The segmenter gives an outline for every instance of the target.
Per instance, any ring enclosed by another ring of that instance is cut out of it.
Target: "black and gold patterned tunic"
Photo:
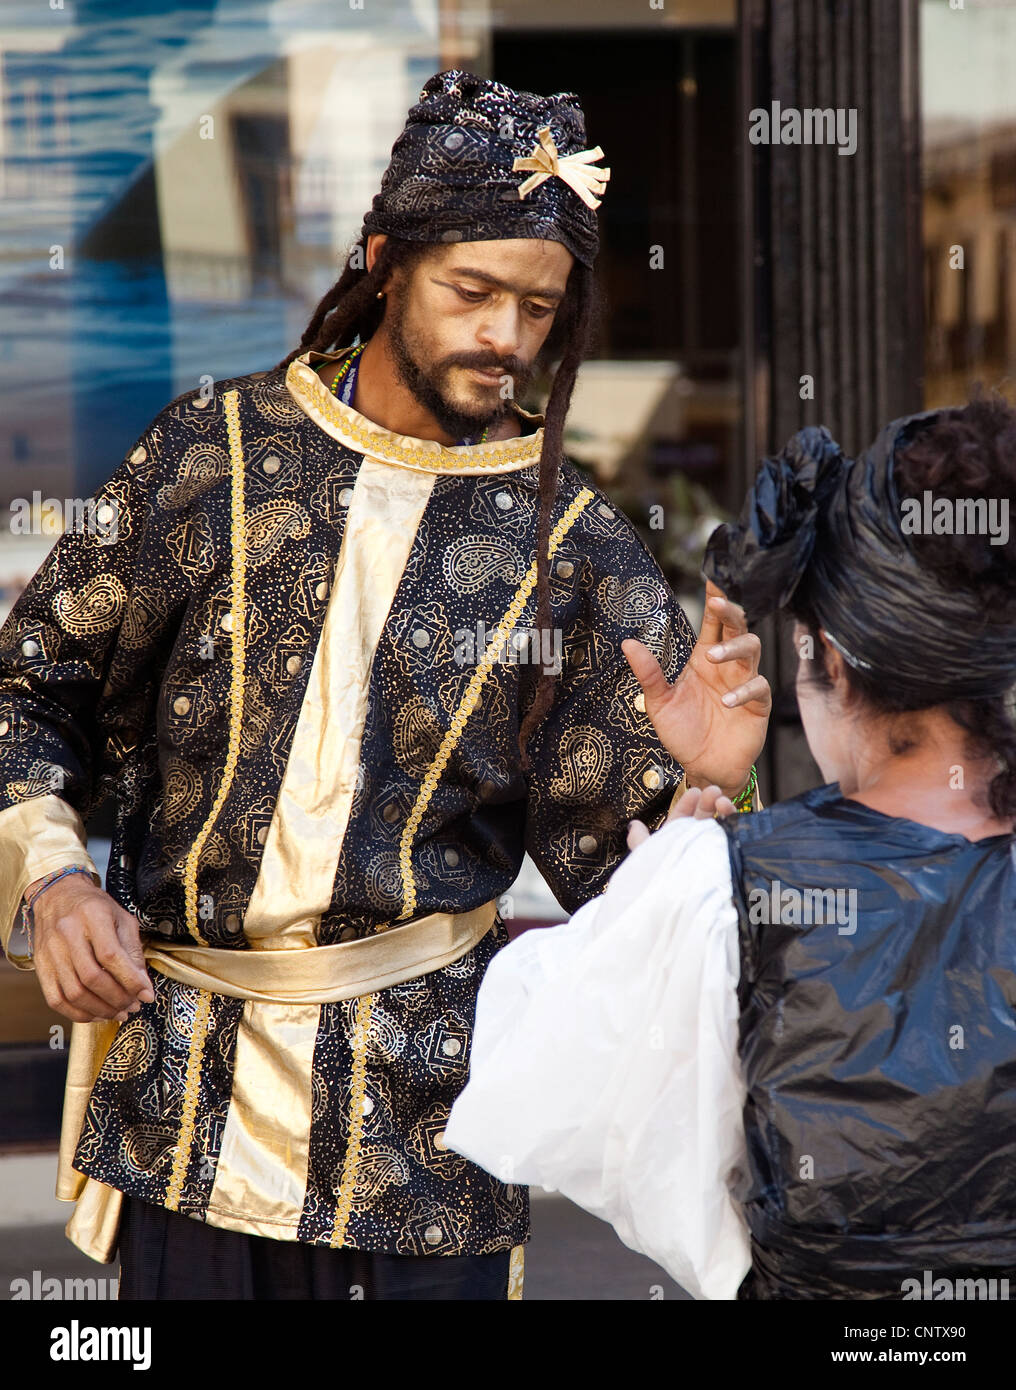
[[[152,969],[156,998],[125,1022],[74,1026],[108,1030],[112,1039],[89,1099],[72,1166],[89,1181],[233,1230],[283,1239],[411,1255],[477,1254],[515,1248],[528,1238],[527,1190],[492,1176],[443,1146],[443,1123],[467,1076],[475,998],[486,964],[506,940],[506,895],[528,850],[566,912],[600,892],[624,853],[628,819],[661,820],[682,773],[658,741],[620,646],[626,636],[642,638],[674,679],[695,638],[655,561],[627,519],[569,463],[563,466],[552,534],[552,606],[562,665],[554,704],[530,744],[534,770],[522,772],[516,735],[540,675],[527,634],[535,625],[535,539],[541,418],[519,411],[523,434],[505,441],[452,448],[391,433],[334,399],[313,368],[341,354],[308,353],[289,366],[182,395],[161,411],[96,496],[97,516],[116,514],[115,534],[70,529],[58,541],[0,630],[0,850],[5,938],[26,883],[69,862],[90,866],[82,820],[109,793],[117,813],[106,891],[140,920],[148,946],[290,952],[370,938],[394,923],[500,903],[493,926],[452,963],[371,993],[330,1003],[276,1003],[194,987]]]

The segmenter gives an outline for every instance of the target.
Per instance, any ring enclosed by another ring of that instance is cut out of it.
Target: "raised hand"
[[[670,685],[651,650],[635,639],[626,639],[621,647],[645,694],[646,710],[663,744],[684,769],[689,787],[718,786],[725,795],[735,798],[744,787],[765,740],[773,700],[768,681],[758,673],[761,644],[758,637],[748,631],[743,608],[727,599],[714,583],[706,581],[707,596],[701,632],[686,665],[674,683]]]

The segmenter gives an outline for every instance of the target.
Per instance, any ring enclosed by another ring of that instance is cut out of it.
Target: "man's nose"
[[[496,355],[500,364],[517,355],[520,346],[521,322],[521,314],[518,306],[509,302],[492,309],[489,315],[479,329],[477,335],[479,345]]]

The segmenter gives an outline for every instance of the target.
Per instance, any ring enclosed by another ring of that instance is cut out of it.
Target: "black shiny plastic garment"
[[[751,1232],[753,1263],[740,1298],[903,1299],[931,1279],[1009,1279],[1010,1297],[1016,1289],[1016,835],[1000,835],[976,841],[872,810],[841,795],[837,784],[828,784],[754,815],[721,821],[729,837],[741,951],[740,1053],[748,1090],[744,1118],[750,1173],[740,1197]],[[978,1297],[975,1285],[964,1285],[955,1297]]]

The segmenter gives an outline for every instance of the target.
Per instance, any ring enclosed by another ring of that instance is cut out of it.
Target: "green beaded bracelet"
[[[735,810],[742,813],[752,811],[757,784],[757,776],[756,767],[753,763],[750,771],[748,783],[746,787],[734,801]]]

